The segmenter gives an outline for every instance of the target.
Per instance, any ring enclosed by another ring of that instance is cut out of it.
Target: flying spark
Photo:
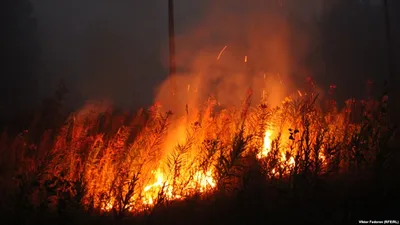
[[[220,52],[217,58],[217,60],[219,60],[222,54],[225,50],[227,47],[228,46],[224,46],[224,47]]]

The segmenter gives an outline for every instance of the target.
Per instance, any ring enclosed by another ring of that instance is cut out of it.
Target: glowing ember
[[[301,98],[303,96],[301,92],[300,91],[299,89],[298,92],[298,93]]]

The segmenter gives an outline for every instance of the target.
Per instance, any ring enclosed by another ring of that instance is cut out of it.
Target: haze
[[[331,1],[302,1],[220,0],[216,1],[206,0],[175,0],[178,66],[180,70],[179,79],[185,79],[186,74],[203,70],[209,66],[224,46],[228,45],[224,56],[228,66],[234,66],[230,57],[243,59],[244,55],[248,55],[255,69],[269,73],[282,75],[289,86],[296,88],[307,76],[311,76],[317,80],[321,90],[327,89],[330,84],[335,84],[340,92],[337,98],[344,99],[350,96],[360,97],[364,94],[365,82],[369,79],[375,80],[378,86],[383,86],[383,82],[388,76],[384,16],[382,6],[354,1],[352,6],[339,7]],[[89,99],[108,99],[121,106],[137,107],[152,104],[155,98],[160,99],[160,90],[166,85],[164,81],[167,77],[168,28],[167,19],[167,0],[142,1],[74,0],[66,1],[32,0],[34,7],[34,15],[37,19],[38,35],[40,43],[42,67],[37,79],[38,85],[36,101],[52,94],[60,80],[64,80],[70,90],[70,102],[78,105]],[[393,35],[399,37],[399,1],[389,1]],[[394,52],[399,52],[399,42],[393,42]],[[270,91],[284,92],[279,88]],[[330,16],[330,21],[323,20]]]

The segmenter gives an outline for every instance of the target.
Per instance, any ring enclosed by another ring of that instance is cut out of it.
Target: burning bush
[[[90,103],[70,116],[52,141],[50,131],[44,134],[41,144],[35,145],[27,141],[28,131],[22,133],[11,142],[3,133],[1,165],[3,190],[19,190],[16,196],[3,193],[3,199],[15,199],[16,207],[44,208],[64,210],[68,207],[77,206],[89,211],[105,212],[112,211],[118,216],[150,210],[158,205],[181,200],[194,195],[206,197],[213,193],[232,195],[245,187],[247,175],[255,165],[260,165],[265,181],[290,181],[293,188],[301,184],[300,176],[311,182],[322,175],[358,172],[387,161],[387,146],[393,130],[386,116],[383,104],[367,108],[365,102],[348,101],[346,106],[341,112],[333,105],[324,108],[315,92],[297,93],[285,99],[280,106],[272,107],[264,101],[257,105],[251,105],[252,92],[248,92],[241,108],[219,108],[216,99],[210,98],[204,105],[187,107],[184,115],[175,115],[156,104],[147,110],[139,110],[136,115],[123,114],[114,116],[110,106],[99,103]]]

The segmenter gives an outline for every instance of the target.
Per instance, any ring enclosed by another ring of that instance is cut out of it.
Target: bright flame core
[[[257,154],[257,158],[260,159],[266,157],[268,157],[267,156],[271,149],[272,142],[271,138],[272,132],[269,130],[268,129],[265,133],[263,143],[262,151]]]
[[[152,172],[156,178],[155,182],[149,185],[145,186],[144,190],[144,194],[143,203],[146,205],[153,205],[155,202],[159,194],[162,193],[165,195],[168,200],[182,199],[183,197],[182,195],[175,193],[174,187],[171,185],[172,181],[169,181],[161,171],[160,169]],[[196,190],[201,193],[212,190],[216,185],[216,183],[213,177],[213,170],[209,170],[205,173],[201,171],[198,171],[194,174],[193,179],[187,186],[188,189]],[[183,194],[189,194],[190,190],[183,190]]]

